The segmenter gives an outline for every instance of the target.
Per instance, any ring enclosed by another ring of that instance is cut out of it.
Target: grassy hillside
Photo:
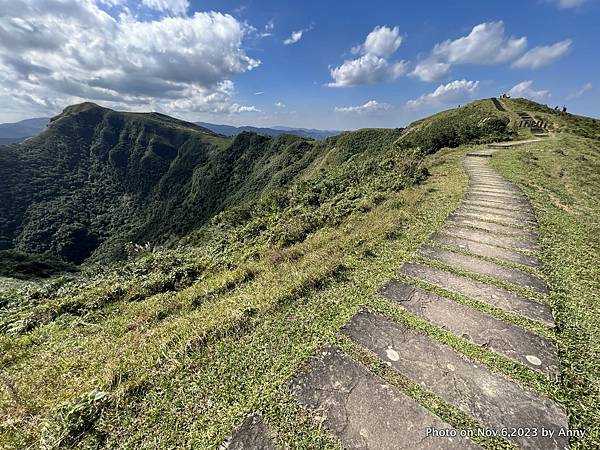
[[[203,225],[221,211],[233,205],[248,208],[263,195],[288,186],[297,180],[317,176],[313,171],[338,166],[353,157],[374,157],[377,165],[401,135],[401,130],[362,130],[319,141],[288,135],[269,137],[244,132],[233,138],[225,138],[195,125],[158,114],[121,113],[88,103],[67,108],[62,114],[52,119],[46,131],[22,144],[2,147],[0,153],[0,250],[14,248],[22,252],[79,264],[89,259],[104,262],[125,256],[128,242],[154,244],[176,239]],[[454,147],[462,143],[494,138],[505,129],[503,122],[478,123],[493,113],[485,103],[468,107],[473,109],[451,113],[429,132],[411,133],[409,139],[397,147],[405,149],[417,148],[423,153],[432,152],[444,146]],[[412,135],[426,140],[439,135],[439,142],[412,142]]]
[[[545,273],[551,288],[551,302],[557,325],[556,335],[561,363],[562,387],[561,400],[568,408],[571,428],[586,429],[586,437],[573,448],[600,449],[600,407],[598,401],[600,397],[600,196],[600,141],[581,136],[597,136],[600,131],[600,121],[592,119],[566,115],[556,118],[556,127],[560,132],[544,141],[512,149],[497,155],[493,161],[499,171],[523,187],[533,204],[539,222]],[[530,102],[520,101],[530,113],[535,111]],[[552,114],[540,106],[540,114]]]
[[[228,204],[255,199],[265,187],[291,180],[318,155],[310,141],[284,136],[272,139],[245,132],[234,139],[218,136],[206,129],[158,114],[140,114],[115,112],[92,104],[84,104],[68,108],[52,120],[46,131],[22,144],[2,148],[0,152],[0,176],[3,181],[0,187],[0,249],[16,247],[19,251],[55,256],[69,262],[80,263],[92,256],[94,260],[105,260],[123,255],[126,242],[161,242],[171,236],[180,236],[201,225]]]
[[[5,284],[0,311],[0,409],[0,442],[7,447],[27,448],[174,447],[214,448],[249,411],[260,408],[292,448],[336,448],[329,439],[281,388],[284,382],[321,343],[334,340],[338,329],[364,302],[377,306],[376,288],[392,275],[394,268],[436,229],[458,203],[466,182],[461,166],[466,145],[511,136],[504,114],[495,111],[488,100],[449,111],[401,130],[359,130],[317,142],[289,136],[272,139],[244,133],[231,141],[174,122],[173,128],[189,142],[202,142],[209,162],[195,166],[194,159],[177,167],[190,171],[185,198],[169,194],[176,180],[186,178],[169,167],[149,192],[162,201],[142,230],[158,235],[152,224],[193,211],[200,215],[198,198],[221,197],[220,212],[167,246],[128,245],[128,260],[109,265],[87,265],[79,276],[53,278],[41,286]],[[115,161],[122,161],[123,139],[132,135],[138,116],[116,116],[132,118],[102,154],[116,152]],[[143,152],[135,145],[127,154]],[[66,115],[80,117],[78,110]]]

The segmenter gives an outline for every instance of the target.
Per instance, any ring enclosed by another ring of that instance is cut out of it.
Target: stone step
[[[536,268],[541,267],[541,262],[537,257],[498,247],[487,244],[479,243],[443,233],[436,233],[431,238],[432,241],[442,244],[460,249],[481,256],[498,259],[504,261],[523,265]]]
[[[463,200],[460,205],[477,207],[492,208],[496,210],[501,213],[504,212],[512,212],[516,211],[531,215],[531,216],[535,217],[532,208],[524,205],[512,205],[510,206],[500,203],[493,202],[495,203],[488,202],[467,200]]]
[[[453,268],[462,270],[476,274],[484,275],[495,280],[506,282],[516,286],[531,289],[540,293],[547,294],[549,291],[545,280],[537,276],[524,272],[520,270],[506,267],[480,258],[425,245],[418,249],[418,254],[431,260],[445,264]]]
[[[480,220],[486,220],[492,222],[496,222],[502,225],[507,225],[517,227],[527,227],[532,228],[536,225],[533,222],[517,220],[510,217],[502,216],[498,214],[488,213],[471,209],[472,210],[468,210],[460,207],[454,211],[455,214],[459,214],[463,216],[468,216]]]
[[[220,449],[237,450],[247,450],[251,449],[262,450],[275,450],[274,440],[272,431],[263,420],[260,414],[255,413],[247,417],[244,421],[220,447]]]
[[[530,222],[537,223],[535,216],[532,214],[524,211],[514,210],[510,210],[503,208],[499,208],[496,206],[492,206],[488,204],[478,202],[477,204],[473,204],[474,202],[467,201],[462,203],[460,207],[468,210],[474,210],[485,213],[494,214],[501,216],[505,216],[512,219],[516,219],[521,220],[526,222]]]
[[[508,193],[510,194],[495,193],[484,190],[468,189],[467,194],[478,195],[482,195],[488,197],[492,199],[497,199],[497,201],[517,201],[526,202],[527,198],[523,195]]]
[[[495,235],[486,232],[466,229],[448,224],[444,226],[443,230],[449,234],[467,239],[474,240],[474,241],[511,249],[523,250],[533,252],[539,251],[541,247],[537,243],[519,238],[515,237],[507,237]]]
[[[342,332],[356,343],[373,352],[397,371],[473,417],[484,426],[499,432],[503,429],[516,430],[514,434],[506,437],[523,449],[565,449],[569,447],[568,438],[559,435],[560,430],[569,428],[565,409],[560,405],[530,389],[522,387],[516,383],[493,372],[484,366],[472,362],[451,348],[400,324],[369,312],[359,312],[344,328]],[[537,430],[538,437],[519,436],[517,431],[526,428]],[[554,431],[553,437],[541,435],[541,429]]]
[[[449,272],[445,270],[432,267],[419,263],[404,263],[397,272],[400,276],[405,275],[489,305],[553,327],[554,323],[551,310],[549,306],[526,298],[514,292],[475,280],[471,278]]]
[[[527,200],[503,199],[496,197],[492,197],[487,195],[479,194],[466,193],[463,200],[482,202],[507,206],[509,207],[514,206],[521,206],[530,207],[530,203]]]
[[[500,187],[496,186],[484,185],[480,183],[475,184],[471,183],[469,186],[469,191],[478,191],[493,194],[503,195],[510,196],[515,196],[521,198],[526,198],[522,192],[505,187]]]
[[[469,188],[475,189],[488,190],[502,192],[511,194],[513,193],[518,194],[522,194],[521,190],[508,183],[486,182],[477,181],[477,182],[469,182]]]
[[[289,382],[288,387],[302,405],[316,412],[324,418],[323,424],[341,443],[345,449],[376,449],[380,450],[425,449],[479,449],[480,447],[465,438],[455,437],[450,438],[427,435],[427,429],[451,429],[450,426],[424,408],[397,388],[374,375],[363,366],[338,350],[326,346],[311,361],[307,369]]]
[[[451,221],[450,225],[461,225],[474,227],[483,230],[496,233],[501,233],[515,237],[537,240],[537,234],[533,231],[527,231],[494,223],[488,222],[453,214],[447,219]]]
[[[491,172],[476,168],[466,167],[466,173],[472,177],[485,177],[492,178],[496,180],[500,180],[502,183],[507,184],[514,186],[514,184],[505,178]]]
[[[507,358],[530,368],[552,376],[559,375],[559,361],[555,345],[548,339],[514,324],[500,320],[479,311],[423,289],[394,280],[389,280],[379,292],[383,296],[393,301],[416,316],[421,317],[457,336],[473,342],[478,345],[491,350]]]

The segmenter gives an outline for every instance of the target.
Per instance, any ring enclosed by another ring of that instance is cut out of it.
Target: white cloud
[[[573,40],[567,39],[552,45],[536,47],[528,51],[513,63],[512,66],[516,68],[526,68],[535,69],[549,64],[557,60],[568,53]]]
[[[308,28],[292,32],[289,38],[288,38],[283,41],[284,45],[289,45],[294,44],[300,41],[304,34],[305,33],[312,30],[312,26],[308,27]]]
[[[437,81],[447,76],[450,70],[451,66],[450,64],[429,59],[430,60],[424,60],[418,63],[410,74],[417,77],[424,81]]]
[[[274,22],[275,21],[271,20],[265,25],[264,30],[258,35],[262,38],[272,36],[275,27]]]
[[[148,7],[157,11],[166,12],[170,12],[177,15],[184,15],[189,7],[189,0],[142,0],[142,4]]]
[[[582,97],[585,94],[593,89],[593,87],[592,83],[586,83],[583,87],[576,92],[572,94],[570,94],[566,99],[571,100]]]
[[[478,89],[479,81],[469,81],[462,79],[464,80],[457,80],[441,85],[434,91],[430,93],[422,95],[417,99],[408,101],[406,105],[409,108],[413,109],[425,107],[430,107],[457,103],[466,101],[472,98]]]
[[[231,104],[235,86],[229,78],[255,68],[261,62],[248,56],[242,48],[242,42],[249,28],[230,15],[213,12],[198,12],[191,16],[165,16],[149,21],[139,21],[124,9],[115,18],[106,13],[92,0],[67,0],[48,2],[33,0],[0,0],[0,71],[0,111],[6,113],[12,109],[29,107],[52,114],[67,104],[85,100],[104,102],[108,106],[149,108],[170,111],[182,102],[191,109],[206,108],[210,111],[227,111],[227,103],[231,112],[244,112],[244,106]],[[184,2],[153,1],[157,9],[159,3],[175,12]],[[116,0],[110,0],[112,5],[117,5]]]
[[[388,60],[371,54],[367,54],[355,59],[346,61],[340,66],[329,70],[334,81],[328,84],[329,87],[347,87],[368,84],[372,84],[383,81],[396,79],[406,72],[407,63],[401,61],[389,64]]]
[[[255,92],[254,95],[261,95],[265,93],[264,91],[257,91],[259,92]]]
[[[531,88],[533,82],[532,80],[528,80],[519,83],[510,89],[507,93],[512,97],[522,97],[531,99],[539,101],[544,99],[550,96],[549,90],[542,90],[536,91]]]
[[[372,84],[388,80],[393,80],[406,73],[408,64],[403,61],[390,62],[389,58],[397,51],[403,40],[398,27],[391,28],[384,26],[376,26],[367,36],[364,43],[352,48],[354,54],[361,53],[362,55],[357,58],[344,61],[340,66],[330,69],[330,74],[334,81],[327,84],[331,87],[347,87],[368,84]]]
[[[588,2],[590,0],[549,0],[556,4],[561,9],[566,9],[578,7]]]
[[[391,109],[391,105],[384,103],[380,103],[375,100],[371,100],[362,105],[343,107],[335,107],[333,111],[341,113],[362,114],[368,114],[387,111],[387,110]]]
[[[475,64],[495,64],[510,61],[520,54],[526,49],[527,43],[527,37],[507,37],[505,33],[503,21],[483,23],[475,26],[468,35],[454,40],[448,40],[436,45],[432,52],[433,55],[446,61],[453,64],[462,64],[466,63]]]
[[[279,101],[277,102],[275,102],[274,105],[279,108],[285,108],[286,106],[283,102]]]
[[[188,113],[207,112],[219,114],[236,114],[250,112],[261,112],[254,106],[240,105],[232,101],[235,90],[234,83],[230,80],[226,80],[213,87],[208,89],[197,86],[191,86],[185,89],[181,97],[168,101],[160,101],[161,108],[168,112],[174,113],[182,111]]]
[[[527,37],[506,36],[503,21],[482,23],[474,26],[468,35],[453,40],[449,40],[436,44],[427,58],[419,62],[411,74],[425,81],[437,81],[447,76],[453,64],[471,64],[488,65],[505,63],[515,59],[525,51],[527,46]]]
[[[402,43],[403,39],[400,35],[399,27],[390,28],[385,26],[376,26],[367,36],[364,43],[352,49],[353,53],[357,53],[370,54],[381,57],[388,57],[395,53]]]

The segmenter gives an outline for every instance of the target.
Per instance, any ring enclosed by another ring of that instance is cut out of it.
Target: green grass
[[[338,226],[321,228],[300,242],[285,247],[259,242],[250,250],[244,247],[240,263],[218,268],[202,268],[200,280],[179,290],[168,290],[129,301],[128,291],[95,308],[95,304],[109,288],[110,280],[74,289],[80,296],[72,313],[64,312],[38,324],[29,333],[5,334],[0,338],[2,376],[15,390],[2,390],[2,439],[8,447],[47,446],[98,445],[106,439],[112,445],[152,447],[166,445],[213,448],[253,409],[263,410],[270,423],[282,425],[282,437],[292,443],[292,448],[313,448],[330,439],[304,419],[305,414],[289,399],[283,405],[279,401],[287,395],[281,386],[322,344],[335,338],[336,332],[407,256],[437,228],[457,203],[465,186],[465,177],[460,168],[462,151],[448,151],[429,158],[427,165],[433,174],[426,183],[411,188],[388,192],[380,202],[354,212]],[[106,392],[100,403],[90,403],[88,392]],[[56,310],[44,302],[33,308]],[[65,302],[59,294],[49,304]],[[83,417],[67,413],[72,410],[83,411]],[[151,252],[143,258],[158,258]],[[293,416],[279,416],[294,411]]]
[[[588,432],[583,440],[574,444],[575,449],[594,449],[600,447],[600,319],[600,196],[600,144],[565,132],[540,143],[530,144],[497,153],[491,162],[498,171],[523,187],[533,204],[539,221],[545,275],[551,289],[550,298],[557,326],[556,335],[561,363],[562,383],[564,392],[563,403],[568,407],[570,427],[584,429]]]
[[[286,389],[286,382],[304,367],[319,348],[328,343],[341,349],[455,427],[480,427],[472,418],[384,365],[377,357],[344,338],[338,331],[359,310],[364,307],[415,329],[516,381],[568,406],[571,425],[597,434],[600,417],[597,403],[599,382],[598,227],[599,150],[591,140],[564,133],[546,142],[498,152],[492,164],[523,187],[531,197],[540,223],[540,238],[544,248],[544,274],[553,289],[549,298],[518,288],[522,295],[552,304],[557,321],[557,330],[431,286],[420,286],[537,332],[558,343],[564,378],[558,381],[515,363],[424,321],[378,295],[377,291],[432,233],[437,231],[463,196],[467,180],[462,164],[469,146],[441,150],[424,158],[397,143],[402,152],[388,148],[400,131],[363,130],[337,138],[338,146],[306,169],[301,179],[286,190],[273,190],[252,204],[230,208],[170,248],[131,247],[132,259],[103,269],[91,266],[74,280],[54,279],[42,285],[2,281],[7,307],[0,309],[0,448],[216,448],[249,413],[259,410],[276,433],[281,449],[341,448],[322,425],[322,418],[302,408]],[[422,151],[456,139],[481,139],[460,125],[462,120],[493,113],[488,99],[472,107],[443,112],[428,121],[414,123],[407,133],[421,133],[417,140]],[[476,441],[488,450],[514,448],[500,438]],[[575,446],[580,449],[597,448],[598,436],[590,434]]]

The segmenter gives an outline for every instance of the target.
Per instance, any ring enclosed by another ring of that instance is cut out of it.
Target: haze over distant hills
[[[383,170],[376,182],[394,174],[388,169],[399,164],[394,156],[388,161],[380,153],[387,152],[395,156],[403,147],[418,148],[424,155],[444,146],[455,146],[464,141],[505,137],[506,122],[490,120],[490,101],[458,110],[450,120],[432,120],[427,130],[407,136],[400,147],[395,144],[403,129],[362,129],[319,140],[289,134],[289,130],[277,130],[278,136],[268,136],[240,129],[212,131],[205,127],[157,113],[118,112],[89,103],[70,106],[51,120],[43,132],[20,143],[0,147],[0,250],[14,249],[30,254],[49,254],[71,263],[82,263],[91,257],[95,260],[109,260],[124,256],[127,243],[161,243],[185,235],[207,223],[220,212],[254,202],[269,195],[276,196],[296,183],[304,189],[307,178],[321,187],[306,197],[309,204],[320,205],[331,190],[340,195],[357,181],[341,181],[331,174],[324,181],[322,171],[343,171],[344,163],[356,159],[371,178]],[[319,220],[312,218],[304,228],[311,229]],[[292,235],[308,233],[297,231],[294,226],[286,232]],[[290,204],[297,204],[300,194],[294,194]],[[398,167],[400,179],[406,168]],[[358,168],[348,169],[356,177]],[[322,217],[336,216],[330,212]]]
[[[6,123],[0,124],[0,144],[4,144],[17,143],[22,141],[26,138],[39,134],[46,126],[49,122],[49,118],[41,117],[43,118],[37,118],[27,119],[14,123]]]
[[[289,134],[308,138],[321,139],[342,133],[338,130],[324,130],[276,126],[271,128],[247,126],[235,127],[236,126],[207,123],[205,122],[194,122],[198,125],[225,136],[236,136],[243,132],[252,132],[267,136],[278,136],[282,134]],[[21,142],[25,139],[36,135],[43,131],[46,127],[50,119],[45,117],[27,119],[17,122],[0,124],[0,144],[8,144]]]
[[[227,125],[221,125],[202,122],[195,122],[196,124],[209,129],[214,132],[227,136],[235,136],[245,131],[270,136],[277,136],[283,134],[290,134],[307,138],[322,139],[340,134],[342,132],[338,130],[325,130],[287,127],[281,126],[276,126],[268,128],[262,127],[244,126],[238,127]]]

